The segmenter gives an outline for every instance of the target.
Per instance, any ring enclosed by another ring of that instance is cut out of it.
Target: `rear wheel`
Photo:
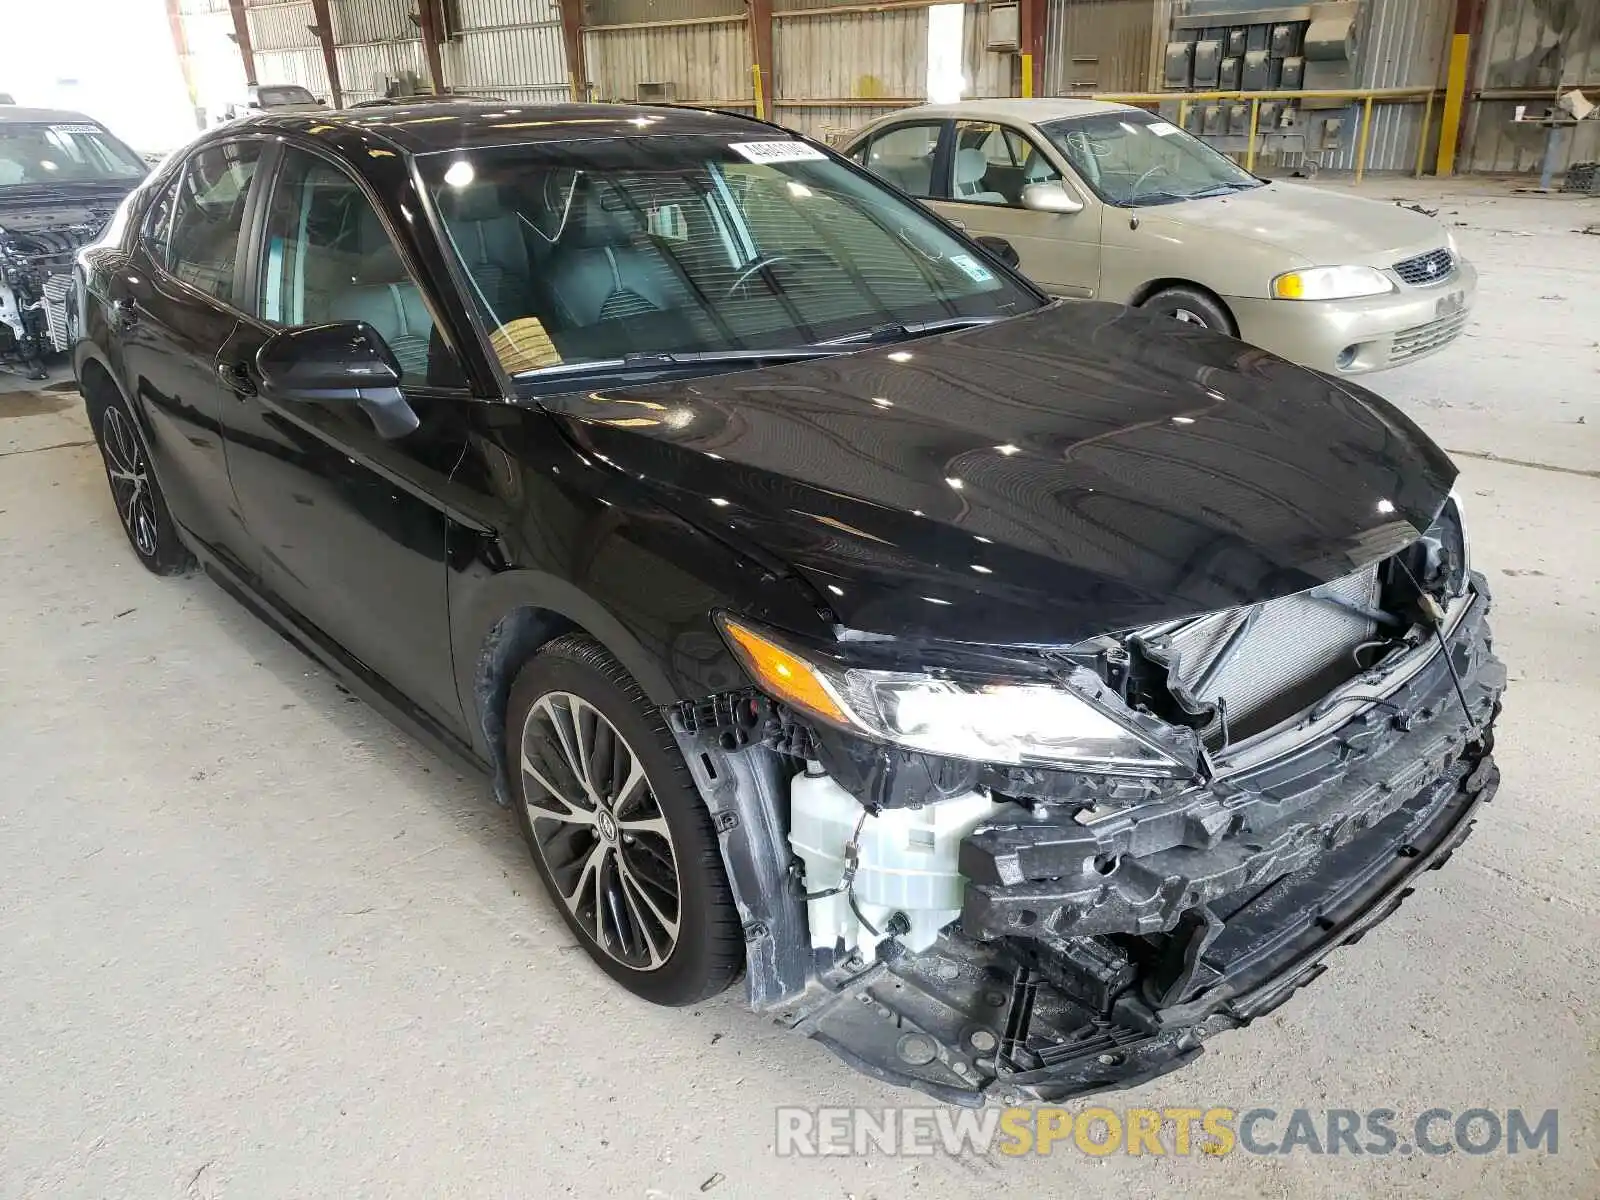
[[[1230,335],[1235,335],[1235,326],[1226,308],[1206,292],[1190,287],[1174,286],[1157,291],[1145,300],[1141,307],[1154,313]]]
[[[562,916],[592,959],[615,980],[640,997],[664,1005],[690,1005],[726,989],[743,965],[743,937],[710,818],[665,721],[625,670],[597,644],[579,634],[554,640],[522,668],[511,690],[506,729],[518,818],[538,870]]]
[[[193,559],[182,543],[149,464],[149,457],[135,420],[119,395],[102,412],[96,433],[118,517],[139,560],[152,572],[162,575],[178,574],[192,566]]]

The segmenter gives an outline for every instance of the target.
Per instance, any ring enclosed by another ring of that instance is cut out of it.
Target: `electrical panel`
[[[1193,85],[1196,90],[1216,90],[1218,86],[1219,66],[1221,55],[1221,42],[1217,40],[1201,40],[1194,43],[1193,60]]]
[[[1020,18],[1019,5],[1015,3],[998,3],[989,5],[986,28],[986,50],[994,52],[1017,52],[1020,48]]]

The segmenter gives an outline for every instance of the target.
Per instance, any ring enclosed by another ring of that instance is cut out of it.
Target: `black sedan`
[[[1252,1020],[1316,974],[1326,953],[1389,913],[1420,871],[1443,862],[1495,787],[1491,731],[1503,685],[1446,455],[1382,399],[1212,332],[1102,304],[1051,302],[1006,266],[1005,246],[978,245],[844,159],[778,128],[719,113],[614,105],[531,108],[460,103],[252,119],[206,134],[137,191],[78,268],[75,365],[119,514],[140,560],[162,574],[200,566],[397,719],[492,773],[558,909],[596,963],[626,988],[665,1005],[697,1002],[744,975],[749,1001],[877,1074],[965,1103],[993,1092],[1055,1097],[1167,1070],[1199,1052],[1201,1036]]]

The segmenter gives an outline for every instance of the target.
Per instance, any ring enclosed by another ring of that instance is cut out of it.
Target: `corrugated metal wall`
[[[1595,0],[1491,0],[1485,21],[1478,85],[1485,89],[1527,89],[1525,99],[1477,104],[1469,124],[1466,160],[1470,171],[1538,171],[1546,142],[1546,131],[1540,127],[1511,125],[1517,103],[1526,104],[1530,114],[1541,114],[1559,92],[1581,85],[1591,100],[1600,99],[1600,3]],[[1564,134],[1559,165],[1600,159],[1600,121],[1592,117],[1577,128]]]
[[[1048,0],[1046,19],[1046,41],[1044,91],[1046,95],[1066,95],[1078,92],[1141,92],[1154,86],[1149,77],[1156,7],[1153,0]]]
[[[1367,0],[1357,27],[1358,59],[1353,88],[1443,87],[1446,42],[1452,23],[1454,0]],[[1412,171],[1415,165],[1418,137],[1428,136],[1430,147],[1436,143],[1441,104],[1434,103],[1431,129],[1423,133],[1424,102],[1374,105],[1366,166],[1367,171]],[[1337,150],[1320,156],[1321,169],[1352,172],[1356,161],[1360,107],[1353,105],[1342,114],[1345,133]],[[1298,156],[1288,156],[1285,166],[1297,165]]]
[[[963,41],[963,69],[968,85],[965,95],[982,98],[1015,96],[1019,94],[1020,80],[1020,60],[1016,51],[987,51],[991,4],[970,4],[966,8]]]
[[[559,9],[555,0],[459,0],[460,34],[442,48],[448,85],[455,91],[499,98],[522,103],[545,103],[569,100],[572,88],[566,64]]]
[[[429,80],[418,26],[409,19],[412,6],[405,0],[330,0],[337,62],[346,103],[384,96],[387,80],[414,77],[419,88],[428,88]]]
[[[747,20],[739,17],[668,26],[648,25],[587,30],[584,36],[588,70],[595,87],[595,100],[634,100],[639,83],[669,83],[675,86],[677,101],[749,111],[753,106],[752,54]]]
[[[330,88],[318,41],[309,28],[315,24],[315,16],[310,0],[246,0],[247,15],[259,83],[290,83],[303,85],[320,97],[330,98]]]

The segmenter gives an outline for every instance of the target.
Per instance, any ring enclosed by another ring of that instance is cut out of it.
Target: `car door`
[[[174,519],[216,556],[238,571],[249,551],[229,480],[222,429],[233,394],[216,373],[216,357],[239,323],[236,295],[240,243],[265,142],[247,140],[208,144],[192,153],[146,209],[136,240],[122,266],[108,276],[107,292],[121,358],[122,384],[134,400],[156,474]]]
[[[965,227],[971,235],[1004,237],[1018,253],[1021,271],[1053,295],[1092,297],[1097,293],[1100,277],[1099,223],[1097,214],[1086,209],[1073,213],[1035,211],[1022,205],[1022,189],[1031,182],[1065,186],[1074,199],[1084,200],[1080,190],[1064,184],[1061,170],[1028,133],[996,122],[969,120],[956,122],[947,165],[950,175],[948,187],[939,189],[945,197],[931,206],[943,216]]]
[[[257,546],[263,591],[311,635],[413,711],[455,733],[463,724],[454,682],[445,592],[448,519],[438,500],[465,451],[469,394],[453,348],[435,327],[433,302],[419,285],[407,250],[370,190],[333,158],[291,143],[283,147],[254,225],[248,311],[224,352],[222,368],[233,378],[237,418],[228,424],[228,466],[243,518]],[[286,327],[365,321],[383,338],[403,368],[402,388],[419,426],[401,437],[384,438],[363,410],[350,400],[312,401],[263,397],[254,365],[263,343]]]

